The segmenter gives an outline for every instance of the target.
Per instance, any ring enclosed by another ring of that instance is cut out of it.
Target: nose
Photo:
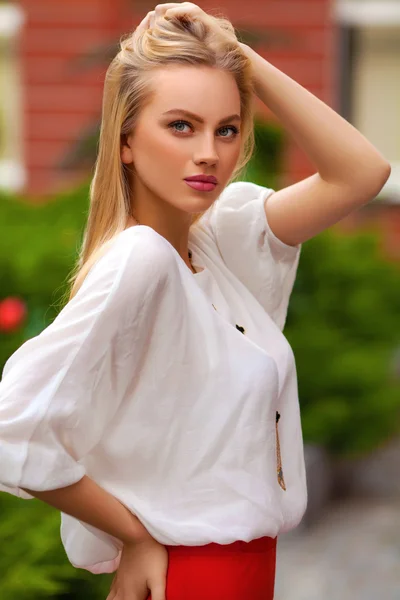
[[[201,141],[197,147],[194,153],[193,160],[195,164],[200,164],[205,163],[209,165],[216,165],[219,161],[219,157],[216,149],[214,133],[209,135],[205,135],[201,137]]]

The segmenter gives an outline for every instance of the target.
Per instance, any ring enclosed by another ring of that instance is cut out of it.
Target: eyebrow
[[[204,120],[200,116],[193,113],[189,111],[183,109],[175,108],[163,113],[163,115],[168,115],[174,113],[174,114],[179,113],[184,115],[189,118],[198,122],[204,124]],[[241,118],[239,114],[234,114],[220,120],[218,124],[224,124],[236,120],[241,122]]]

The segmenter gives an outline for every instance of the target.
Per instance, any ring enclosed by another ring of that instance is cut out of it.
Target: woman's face
[[[165,202],[187,213],[201,212],[207,209],[224,189],[236,165],[240,152],[240,95],[233,76],[225,72],[208,67],[172,65],[151,73],[154,95],[150,103],[142,110],[133,133],[127,138],[128,146],[123,145],[121,157],[124,163],[134,165],[134,194],[135,204],[145,204],[150,198],[154,203]],[[198,174],[214,175],[218,182],[213,191],[199,191],[186,184],[185,178]],[[191,116],[180,111],[190,111]]]

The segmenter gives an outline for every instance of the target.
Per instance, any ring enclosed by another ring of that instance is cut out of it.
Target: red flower
[[[27,313],[26,305],[20,298],[14,297],[8,297],[0,302],[0,331],[8,333],[17,330],[22,324],[26,317]]]

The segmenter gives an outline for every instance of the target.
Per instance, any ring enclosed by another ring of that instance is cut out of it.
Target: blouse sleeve
[[[142,350],[140,332],[146,321],[146,311],[150,310],[157,299],[157,291],[163,271],[162,253],[152,244],[143,251],[143,238],[148,236],[149,228],[142,227],[138,232],[123,231],[110,249],[93,266],[75,297],[66,305],[51,324],[37,336],[24,343],[6,362],[0,384],[0,489],[23,498],[33,498],[21,488],[43,491],[68,486],[80,480],[85,474],[85,468],[79,461],[82,455],[97,444],[137,368]],[[136,359],[127,369],[122,358],[129,356],[128,347],[134,343]]]
[[[279,327],[283,331],[287,313],[288,304],[294,283],[302,245],[289,246],[276,237],[270,227],[265,214],[264,203],[274,190],[249,182],[233,182],[226,187],[214,204],[205,221],[205,226],[209,228],[212,236],[226,265],[252,293]]]

